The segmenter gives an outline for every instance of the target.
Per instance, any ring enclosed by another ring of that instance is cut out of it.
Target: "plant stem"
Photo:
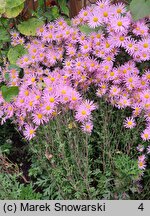
[[[45,13],[47,9],[46,4],[46,0],[44,0],[44,11]]]
[[[32,0],[32,6],[34,11],[35,11],[35,7],[34,0]]]

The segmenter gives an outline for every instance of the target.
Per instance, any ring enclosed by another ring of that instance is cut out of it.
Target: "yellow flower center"
[[[115,73],[114,72],[110,72],[110,76],[114,76]]]
[[[146,93],[144,97],[147,99],[149,98],[149,94],[147,92],[147,95]]]
[[[119,27],[123,25],[122,22],[123,21],[118,21],[117,25],[119,26]]]
[[[90,129],[90,125],[86,125],[86,127],[85,125],[86,129]]]
[[[43,115],[39,113],[37,116],[39,119],[42,119]]]
[[[89,47],[86,45],[84,45],[84,49],[87,49]]]
[[[48,111],[52,108],[50,106],[46,106],[46,110]]]
[[[98,18],[96,17],[94,17],[93,20],[94,22],[98,22]]]
[[[127,45],[131,48],[132,46],[133,48],[133,44],[130,43],[130,44]]]
[[[133,78],[131,76],[128,80],[130,83],[133,82]]]
[[[34,82],[35,82],[35,78],[31,78],[31,81]]]
[[[84,110],[82,110],[81,114],[84,115],[86,115],[86,111]]]
[[[130,126],[133,124],[132,121],[128,121],[127,125],[128,124]]]
[[[104,17],[108,17],[108,13],[106,12],[104,12],[103,15]]]
[[[34,131],[32,128],[29,132],[30,136],[31,135],[35,132]]]
[[[77,100],[77,97],[72,97],[72,100],[75,101]]]
[[[146,77],[148,79],[150,79],[150,74],[147,74]]]
[[[64,101],[68,101],[70,99],[68,97],[64,97]]]
[[[66,90],[62,90],[61,92],[62,94],[66,94]]]
[[[52,77],[49,79],[53,82],[56,80],[54,79],[56,78]]]
[[[83,15],[86,16],[89,14],[86,12],[84,12]]]
[[[140,168],[141,167],[143,166],[143,162],[141,160],[139,163]]]
[[[29,105],[32,106],[33,104],[32,100],[31,102],[30,100]]]
[[[124,41],[125,39],[125,37],[121,36],[120,39],[120,41]]]
[[[105,66],[105,69],[108,70],[109,68],[109,66]]]
[[[52,103],[55,101],[54,97],[50,97],[49,101]]]
[[[148,43],[144,43],[143,46],[144,48],[148,48],[149,47]]]
[[[121,13],[122,11],[119,7],[117,10],[117,13]]]
[[[26,97],[27,96],[29,95],[29,91],[27,89],[25,92]]]
[[[107,49],[108,47],[109,49],[110,45],[107,41],[106,46]]]
[[[144,133],[144,137],[147,138],[150,136],[146,133],[145,135]]]

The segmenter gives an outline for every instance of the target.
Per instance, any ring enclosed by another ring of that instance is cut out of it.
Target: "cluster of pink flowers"
[[[150,153],[150,147],[149,145],[146,149],[144,146],[145,145],[139,144],[137,147],[137,149],[140,155],[138,157],[138,165],[139,169],[140,169],[144,171],[146,167],[146,164],[147,158]]]
[[[144,170],[145,170],[146,166],[146,157],[143,153],[143,155],[140,155],[138,158],[138,165],[139,169]]]
[[[150,71],[147,67],[141,71],[138,66],[150,60],[150,36],[148,24],[150,20],[149,18],[143,19],[135,22],[124,4],[120,3],[116,4],[111,4],[109,0],[99,0],[96,4],[81,10],[78,16],[73,19],[71,27],[63,18],[57,20],[53,23],[49,23],[38,29],[36,38],[24,38],[14,31],[12,34],[12,46],[25,43],[28,53],[22,57],[17,61],[17,65],[23,69],[24,74],[23,78],[20,78],[17,69],[9,69],[9,64],[6,64],[1,70],[2,75],[1,80],[5,82],[8,86],[19,86],[19,95],[10,103],[5,102],[0,94],[1,109],[0,114],[3,123],[7,119],[13,117],[21,130],[23,130],[26,138],[30,139],[35,136],[35,132],[39,125],[47,123],[51,119],[65,111],[72,110],[76,120],[82,124],[82,130],[90,133],[93,127],[91,114],[97,107],[94,102],[84,98],[86,93],[92,85],[96,90],[97,97],[105,97],[111,104],[119,109],[123,109],[129,107],[133,110],[132,116],[125,119],[124,126],[127,128],[132,128],[136,126],[136,118],[143,115],[146,123],[146,128],[141,134],[141,138],[145,141],[150,140]],[[88,35],[80,30],[80,25],[85,25],[96,29]],[[5,79],[6,72],[9,73],[9,81]]]

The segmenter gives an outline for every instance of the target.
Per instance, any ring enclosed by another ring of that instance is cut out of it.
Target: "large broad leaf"
[[[6,0],[0,0],[0,14],[3,14],[5,12]]]
[[[133,17],[134,20],[138,20],[145,17],[150,15],[150,0],[145,1],[143,0],[132,0],[131,4],[130,2],[130,7],[131,13]]]
[[[2,95],[5,101],[9,102],[13,100],[14,97],[18,95],[19,91],[19,88],[16,86],[6,87],[8,86],[3,86],[1,87]]]
[[[43,21],[36,18],[32,18],[27,21],[25,21],[18,25],[17,27],[21,34],[28,36],[35,36],[36,34],[36,32],[37,28],[41,27],[44,23]]]
[[[13,18],[18,16],[22,11],[24,7],[24,3],[16,7],[10,8],[6,8],[5,15],[7,18]]]
[[[69,18],[69,8],[67,6],[67,1],[65,0],[58,0],[58,2],[60,6],[60,8],[63,13],[64,14],[68,16]]]
[[[4,27],[0,26],[0,42],[9,42],[10,41],[10,37],[7,31]]]
[[[18,6],[23,4],[25,1],[26,0],[5,0],[6,2],[6,8],[11,8],[18,7]]]
[[[21,45],[18,45],[14,47],[9,49],[8,54],[9,55],[7,55],[9,60],[11,64],[16,64],[16,61],[22,56],[27,53],[26,49]]]
[[[88,35],[93,32],[96,32],[101,29],[99,28],[101,27],[91,28],[87,25],[83,25],[79,27],[80,31],[86,34],[87,35]]]

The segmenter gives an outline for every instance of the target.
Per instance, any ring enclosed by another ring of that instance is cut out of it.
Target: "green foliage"
[[[5,13],[5,16],[8,18],[13,18],[18,16],[23,9],[24,8],[24,4],[25,0],[0,0],[0,15]]]
[[[137,160],[132,159],[127,155],[122,154],[120,155],[116,155],[118,156],[114,157],[114,162],[115,170],[114,170],[116,177],[115,182],[116,190],[119,194],[121,191],[124,192],[129,191],[129,187],[130,185],[130,190],[134,192],[135,191],[137,190],[135,183],[137,180],[138,182],[139,177],[142,173],[139,169],[137,164]]]
[[[99,27],[95,28],[91,28],[87,25],[83,25],[79,27],[80,31],[86,34],[87,35],[88,35],[93,32],[96,32],[101,29]]]
[[[5,11],[6,1],[4,0],[0,0],[0,15],[4,13]]]
[[[69,9],[67,5],[67,1],[65,0],[58,0],[58,3],[60,7],[62,13],[67,16],[69,17]]]
[[[20,45],[18,45],[14,47],[9,49],[8,53],[7,57],[8,55],[8,61],[9,59],[10,63],[15,65],[17,60],[22,56],[27,53],[26,48],[25,50],[24,46]]]
[[[3,60],[3,58],[7,55],[8,49],[8,45],[10,42],[9,26],[9,20],[5,18],[0,18],[0,64],[2,64]]]
[[[36,18],[32,18],[28,20],[23,22],[17,26],[17,27],[21,34],[28,36],[35,36],[36,34],[37,27],[38,28],[40,27],[45,23],[41,20]]]
[[[51,20],[55,20],[56,19],[60,16],[59,11],[57,6],[54,6],[50,8],[50,12],[49,13],[51,14],[52,18]]]
[[[1,87],[2,95],[5,101],[10,102],[12,100],[13,100],[14,97],[18,95],[19,91],[19,88],[16,86],[6,87],[8,86],[3,86]]]
[[[145,0],[147,1],[143,0],[137,0],[139,1],[135,0],[132,0],[130,4],[130,8],[132,15],[134,19],[134,20],[138,20],[145,17],[150,15],[150,0]]]
[[[24,7],[24,3],[22,4],[19,5],[19,6],[11,8],[7,8],[5,12],[5,16],[7,16],[7,18],[12,18],[16,17],[20,14]]]
[[[7,121],[8,122],[0,126],[0,156],[1,154],[5,154],[8,155],[11,151],[11,155],[13,150],[12,148],[14,146],[12,145],[13,143],[12,139],[15,134],[15,130],[13,125],[9,123],[11,122]]]
[[[8,42],[10,42],[10,36],[6,29],[2,26],[0,26],[0,44]]]
[[[130,110],[124,111],[116,109],[102,100],[100,100],[100,108],[94,114],[94,129],[92,134],[90,137],[86,137],[78,128],[70,114],[58,116],[57,120],[51,122],[46,126],[39,129],[37,136],[30,144],[30,151],[32,163],[29,172],[31,178],[35,185],[42,189],[43,199],[132,199],[132,197],[138,196],[138,188],[136,182],[140,177],[141,173],[137,165],[137,157],[136,146],[140,141],[137,130],[126,130],[123,126],[123,121],[126,115],[130,114]],[[144,127],[142,117],[140,130]],[[92,98],[92,89],[90,92]]]
[[[24,0],[12,0],[14,1],[10,0],[2,0],[6,2],[6,8],[12,8],[17,7],[26,1]]]
[[[31,184],[26,186],[25,186],[17,181],[17,179],[19,176],[15,174],[14,175],[2,173],[0,173],[0,199],[3,200],[21,200],[39,200],[41,198],[41,194],[40,193],[36,193],[33,188]]]

